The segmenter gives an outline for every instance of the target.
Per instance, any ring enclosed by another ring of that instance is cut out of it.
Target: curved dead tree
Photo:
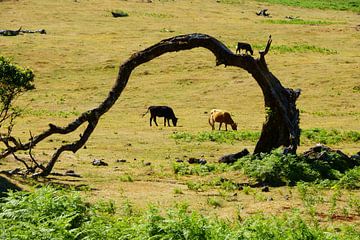
[[[278,79],[269,71],[265,60],[265,56],[268,52],[272,41],[270,36],[265,50],[260,52],[260,58],[256,59],[249,55],[236,55],[222,43],[209,35],[195,33],[178,36],[163,40],[156,44],[142,51],[135,53],[125,62],[120,67],[117,79],[107,97],[98,107],[83,113],[74,121],[64,127],[60,127],[53,124],[49,124],[49,128],[41,134],[32,137],[28,143],[22,143],[14,138],[9,138],[6,142],[7,147],[0,155],[0,159],[21,150],[30,150],[43,140],[54,134],[68,134],[76,130],[83,124],[87,124],[86,128],[78,140],[70,144],[66,144],[57,149],[45,167],[37,163],[31,156],[31,159],[36,163],[33,170],[33,177],[42,176],[47,176],[51,171],[59,157],[63,152],[68,151],[76,152],[85,144],[95,128],[101,116],[109,110],[114,104],[126,86],[131,73],[136,67],[149,61],[166,53],[191,49],[201,47],[208,49],[216,56],[216,65],[234,66],[242,68],[251,74],[257,82],[261,88],[264,96],[265,106],[267,110],[267,116],[262,131],[261,136],[255,148],[254,153],[265,152],[270,152],[271,150],[280,146],[285,146],[287,152],[296,153],[297,146],[299,145],[300,132],[299,125],[299,112],[296,108],[296,100],[300,94],[300,90],[294,90],[283,87]],[[34,171],[37,167],[41,171]]]

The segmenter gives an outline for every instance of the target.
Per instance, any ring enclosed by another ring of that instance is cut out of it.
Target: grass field
[[[35,135],[46,129],[49,122],[62,126],[73,120],[81,113],[95,107],[106,97],[116,78],[119,65],[125,61],[134,53],[172,36],[196,32],[208,34],[220,40],[234,52],[238,41],[250,42],[254,48],[254,57],[258,57],[271,33],[273,42],[266,59],[271,71],[285,87],[303,89],[297,105],[300,110],[300,126],[304,132],[299,153],[321,141],[350,155],[360,151],[358,135],[360,131],[360,57],[359,1],[331,1],[331,6],[324,1],[300,1],[311,5],[284,5],[285,1],[250,1],[246,0],[216,1],[155,0],[151,3],[139,0],[118,1],[66,0],[51,1],[41,0],[0,1],[0,29],[46,29],[47,35],[25,34],[14,37],[0,37],[0,55],[10,58],[19,65],[29,67],[35,71],[35,90],[22,95],[16,104],[27,109],[17,121],[14,133],[25,142],[29,137],[29,131]],[[237,152],[245,148],[253,150],[266,113],[260,88],[248,73],[234,67],[215,66],[214,56],[204,48],[164,55],[135,69],[126,88],[117,103],[101,120],[85,147],[75,154],[63,154],[53,171],[62,173],[72,169],[83,178],[53,176],[42,181],[77,186],[90,201],[111,200],[119,207],[129,200],[137,209],[144,209],[151,203],[167,209],[185,201],[192,208],[206,215],[232,219],[239,208],[244,217],[259,212],[278,214],[296,209],[309,218],[311,210],[302,196],[301,187],[274,187],[267,193],[261,192],[261,188],[252,188],[242,191],[226,188],[222,190],[210,182],[221,177],[240,183],[248,183],[250,179],[239,171],[211,172],[207,174],[178,175],[174,171],[175,159],[204,158],[213,165],[222,155]],[[359,190],[343,190],[335,208],[332,203],[334,192],[328,188],[315,191],[324,199],[315,203],[321,224],[350,224],[359,227],[360,217],[355,207],[348,207],[353,198],[359,199]],[[220,142],[212,141],[211,128],[208,123],[208,112],[215,107],[231,111],[240,133],[246,136],[237,140]],[[149,127],[149,116],[141,117],[149,105],[170,105],[179,119],[178,127],[163,127],[160,119],[158,127]],[[57,136],[40,144],[34,151],[34,156],[41,161],[49,160],[54,148],[78,138],[78,132],[69,137]],[[10,158],[0,161],[0,170],[16,168],[18,164]],[[353,217],[330,219],[326,217],[330,209],[342,215],[345,210]],[[30,180],[12,179],[27,190],[36,184]],[[272,18],[259,17],[255,13],[267,7]],[[110,166],[96,167],[90,163],[95,159],[102,159]],[[129,15],[125,17],[113,18],[110,11],[121,11]],[[295,16],[296,20],[285,19],[285,16]],[[116,162],[124,158],[126,163]],[[185,140],[173,136],[184,136]]]

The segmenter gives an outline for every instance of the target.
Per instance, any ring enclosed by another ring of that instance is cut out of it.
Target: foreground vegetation
[[[320,227],[317,222],[307,223],[295,210],[291,215],[275,216],[266,216],[262,214],[257,214],[243,220],[239,214],[237,220],[231,222],[215,218],[206,217],[194,211],[189,210],[186,204],[180,204],[175,208],[162,212],[158,207],[152,206],[146,211],[135,211],[129,202],[125,203],[121,209],[117,210],[111,202],[99,202],[95,204],[88,204],[75,192],[55,189],[50,187],[42,187],[32,193],[18,192],[11,192],[8,197],[2,199],[0,203],[0,238],[5,239],[215,239],[300,239],[359,239],[360,235],[355,228],[348,226],[341,227],[336,230],[329,228]]]

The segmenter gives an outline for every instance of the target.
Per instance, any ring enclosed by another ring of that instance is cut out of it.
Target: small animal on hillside
[[[263,9],[261,10],[255,14],[259,16],[269,17],[270,15],[271,14],[267,13],[268,9]]]
[[[209,123],[213,131],[215,128],[215,122],[219,122],[220,123],[219,127],[219,131],[221,129],[222,123],[225,123],[225,129],[227,132],[227,124],[230,124],[233,130],[237,130],[237,125],[233,120],[230,115],[230,113],[219,109],[213,109],[210,114],[209,119]]]
[[[171,119],[174,126],[178,125],[177,124],[178,118],[176,117],[172,108],[167,106],[150,106],[147,111],[143,114],[143,118],[150,110],[150,126],[152,126],[152,122],[153,120],[157,127],[158,125],[156,121],[156,117],[164,117],[164,126],[166,126],[166,121],[169,127],[170,126],[170,122],[169,120]]]
[[[241,51],[241,50],[245,50],[246,53],[246,55],[249,51],[252,56],[253,54],[253,50],[250,44],[242,42],[238,42],[237,48],[236,50],[236,54],[239,53],[240,55]]]

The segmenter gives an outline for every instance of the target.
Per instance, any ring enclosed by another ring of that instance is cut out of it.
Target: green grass
[[[221,143],[233,143],[236,141],[250,141],[255,142],[260,137],[260,133],[255,131],[209,131],[211,132],[203,131],[205,132],[200,132],[197,134],[192,134],[184,132],[174,132],[170,137],[176,140],[180,140],[188,142],[194,141],[205,142],[207,141]]]
[[[134,211],[132,206],[128,202],[124,204],[122,210],[118,211],[111,202],[99,202],[91,205],[85,202],[76,192],[60,190],[48,187],[42,187],[31,193],[17,192],[11,193],[0,202],[0,238],[5,239],[142,239],[248,239],[254,240],[273,239],[356,239],[359,235],[355,228],[350,226],[340,228],[336,231],[308,223],[295,211],[290,215],[275,216],[258,214],[248,217],[244,220],[230,221],[212,217],[206,217],[195,211],[191,211],[188,206],[183,204],[164,212],[155,206],[150,206],[146,211]],[[209,197],[207,201],[211,207],[222,207],[222,201],[216,198]]]
[[[212,172],[218,171],[218,169],[217,165],[213,164],[208,164],[204,165],[200,164],[190,164],[183,162],[185,163],[174,163],[173,166],[173,170],[175,174],[182,175],[194,175],[203,176],[208,174]]]
[[[324,9],[341,10],[345,10],[349,11],[360,12],[360,2],[357,0],[295,0],[297,1],[291,0],[259,0],[257,1],[264,2],[277,4],[281,4],[283,5],[299,7],[308,8]]]
[[[294,19],[290,20],[286,19],[267,19],[262,21],[265,23],[272,24],[288,24],[307,25],[324,25],[339,24],[339,22],[326,21],[322,20],[312,20]]]
[[[317,143],[328,144],[337,144],[343,142],[349,142],[356,143],[360,142],[360,132],[358,131],[341,131],[334,129],[327,130],[320,128],[314,128],[310,129],[304,130],[301,133],[302,139],[301,137],[302,142],[308,141]]]
[[[272,44],[271,47],[271,52],[274,53],[282,54],[291,53],[309,53],[330,54],[337,54],[338,52],[337,50],[331,49],[326,48],[313,45],[304,44],[288,45],[282,45]],[[266,45],[262,44],[253,44],[252,47],[256,50],[254,51],[258,50],[265,49]],[[228,48],[232,49],[236,49],[236,45],[228,45]]]
[[[64,118],[75,117],[80,115],[80,112],[76,111],[53,111],[42,109],[36,109],[28,108],[22,110],[22,114],[30,116],[43,117],[41,116],[57,117]]]
[[[212,142],[232,144],[236,142],[248,141],[253,143],[257,142],[260,136],[260,132],[256,131],[206,131],[195,134],[184,132],[173,132],[169,137],[178,141],[193,142]],[[301,143],[318,143],[327,144],[350,143],[356,143],[360,141],[360,131],[342,131],[334,129],[310,128],[312,129],[308,129],[302,130],[301,135]]]
[[[283,45],[272,45],[271,47],[271,51],[282,54],[287,53],[311,53],[330,54],[336,54],[337,52],[336,50],[320,47],[312,45],[303,44],[300,44],[291,46]],[[256,45],[252,46],[256,49],[264,49],[265,45]]]

